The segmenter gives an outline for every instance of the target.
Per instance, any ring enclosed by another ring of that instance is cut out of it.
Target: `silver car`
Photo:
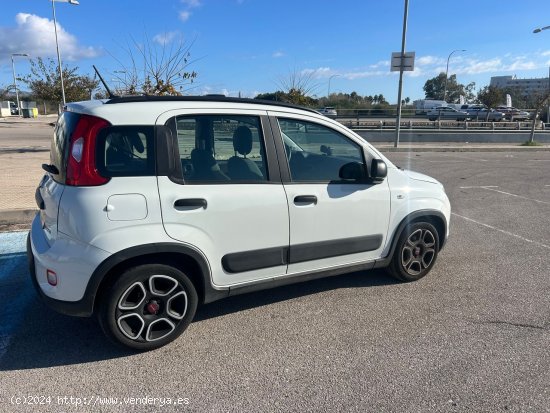
[[[474,120],[494,122],[504,120],[504,114],[498,111],[492,110],[482,107],[475,107],[467,109],[469,120]]]
[[[427,116],[430,121],[434,121],[440,119],[444,119],[446,120],[451,119],[459,121],[463,121],[468,118],[468,114],[465,112],[457,110],[451,107],[445,106],[439,106],[441,107],[432,108],[429,112],[428,110]]]

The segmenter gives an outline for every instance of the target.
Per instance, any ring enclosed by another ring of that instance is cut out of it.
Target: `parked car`
[[[337,110],[333,107],[326,107],[324,108],[318,109],[318,112],[321,114],[330,118],[336,118],[337,116]]]
[[[140,351],[163,346],[180,335],[192,320],[198,305],[234,295],[364,269],[384,268],[399,281],[416,281],[430,272],[449,235],[450,203],[441,183],[428,176],[398,168],[374,147],[346,127],[311,110],[281,103],[222,97],[169,97],[138,96],[70,103],[59,117],[53,136],[49,163],[42,166],[46,172],[35,193],[39,209],[26,242],[33,284],[44,301],[57,311],[74,316],[96,316],[105,334],[116,342]]]
[[[434,121],[439,119],[443,119],[447,120],[451,119],[459,121],[463,121],[467,119],[468,115],[466,112],[459,111],[453,108],[446,106],[437,107],[432,109],[428,111],[427,116],[430,121]]]
[[[468,116],[470,120],[494,122],[504,120],[504,115],[502,112],[494,110],[490,110],[484,107],[480,106],[475,106],[467,109]]]
[[[515,121],[522,121],[527,120],[530,118],[530,114],[528,112],[517,109],[518,108],[504,106],[500,106],[496,108],[496,110],[503,113],[506,120]]]
[[[16,116],[14,115],[19,115],[19,110],[15,102],[11,101],[9,102],[10,110],[11,115]]]

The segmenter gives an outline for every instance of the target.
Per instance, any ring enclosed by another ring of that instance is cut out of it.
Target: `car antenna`
[[[104,86],[108,94],[108,96],[110,99],[118,97],[118,96],[113,94],[109,88],[107,84],[102,77],[95,65],[92,65],[101,82]]]

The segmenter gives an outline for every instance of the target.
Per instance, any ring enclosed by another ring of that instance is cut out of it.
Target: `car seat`
[[[252,150],[252,131],[246,126],[240,126],[234,131],[233,138],[233,146],[236,154],[228,160],[228,174],[232,180],[264,180],[264,176],[255,162],[246,157]]]

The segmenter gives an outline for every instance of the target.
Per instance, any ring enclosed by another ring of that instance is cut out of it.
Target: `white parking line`
[[[463,186],[458,188],[462,189],[466,189],[481,188],[497,188],[500,186]]]
[[[503,191],[494,189],[489,187],[484,187],[482,188],[488,190],[507,195],[528,200],[539,203],[546,204],[550,205],[550,202],[539,200],[532,198],[526,197],[519,195]]]
[[[507,195],[524,199],[539,203],[546,204],[550,204],[550,202],[527,197],[507,192],[495,189],[495,188],[499,188],[499,186],[462,186],[458,188],[461,189],[474,189],[478,188],[480,189],[484,189]],[[550,185],[543,185],[546,187],[550,187]]]
[[[457,214],[453,212],[452,215],[463,219],[477,224],[482,226],[499,232],[519,239],[525,242],[531,243],[550,250],[550,246],[536,241],[532,240],[502,229],[486,224],[464,216]]]

